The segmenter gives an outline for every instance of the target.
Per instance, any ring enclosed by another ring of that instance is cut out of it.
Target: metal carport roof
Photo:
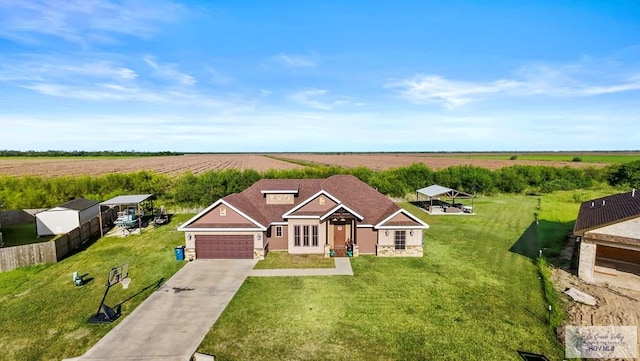
[[[435,197],[441,195],[446,195],[452,198],[474,198],[474,196],[467,193],[463,192],[450,188],[435,184],[433,185],[419,189],[416,192],[424,195],[430,198]]]

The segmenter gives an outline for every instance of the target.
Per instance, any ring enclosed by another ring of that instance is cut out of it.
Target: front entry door
[[[336,224],[338,225],[334,225],[334,248],[345,248],[346,236],[346,226],[343,224]]]

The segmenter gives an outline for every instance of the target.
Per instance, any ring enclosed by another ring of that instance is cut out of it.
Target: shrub
[[[572,162],[582,162],[582,158],[581,157],[577,157],[577,156],[573,158],[572,157]]]

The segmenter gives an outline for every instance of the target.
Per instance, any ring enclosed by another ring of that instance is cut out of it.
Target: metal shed
[[[69,232],[94,218],[99,216],[99,211],[100,207],[98,202],[82,198],[77,198],[53,208],[39,213],[35,214],[37,237],[64,234]]]

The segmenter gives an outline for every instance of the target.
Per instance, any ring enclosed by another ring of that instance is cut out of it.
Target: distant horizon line
[[[39,154],[54,153],[71,154],[78,153],[82,154],[87,153],[101,153],[108,154],[112,153],[135,154],[181,155],[196,154],[300,154],[330,154],[334,155],[349,154],[452,154],[540,154],[551,153],[555,154],[572,153],[640,153],[640,149],[636,150],[504,150],[486,151],[478,150],[464,151],[460,150],[450,151],[431,151],[409,150],[398,150],[344,151],[339,150],[331,151],[172,151],[168,150],[154,151],[120,150],[58,150],[52,149],[50,150],[0,150],[0,157],[5,156],[12,156],[6,153],[25,154],[34,153]]]

